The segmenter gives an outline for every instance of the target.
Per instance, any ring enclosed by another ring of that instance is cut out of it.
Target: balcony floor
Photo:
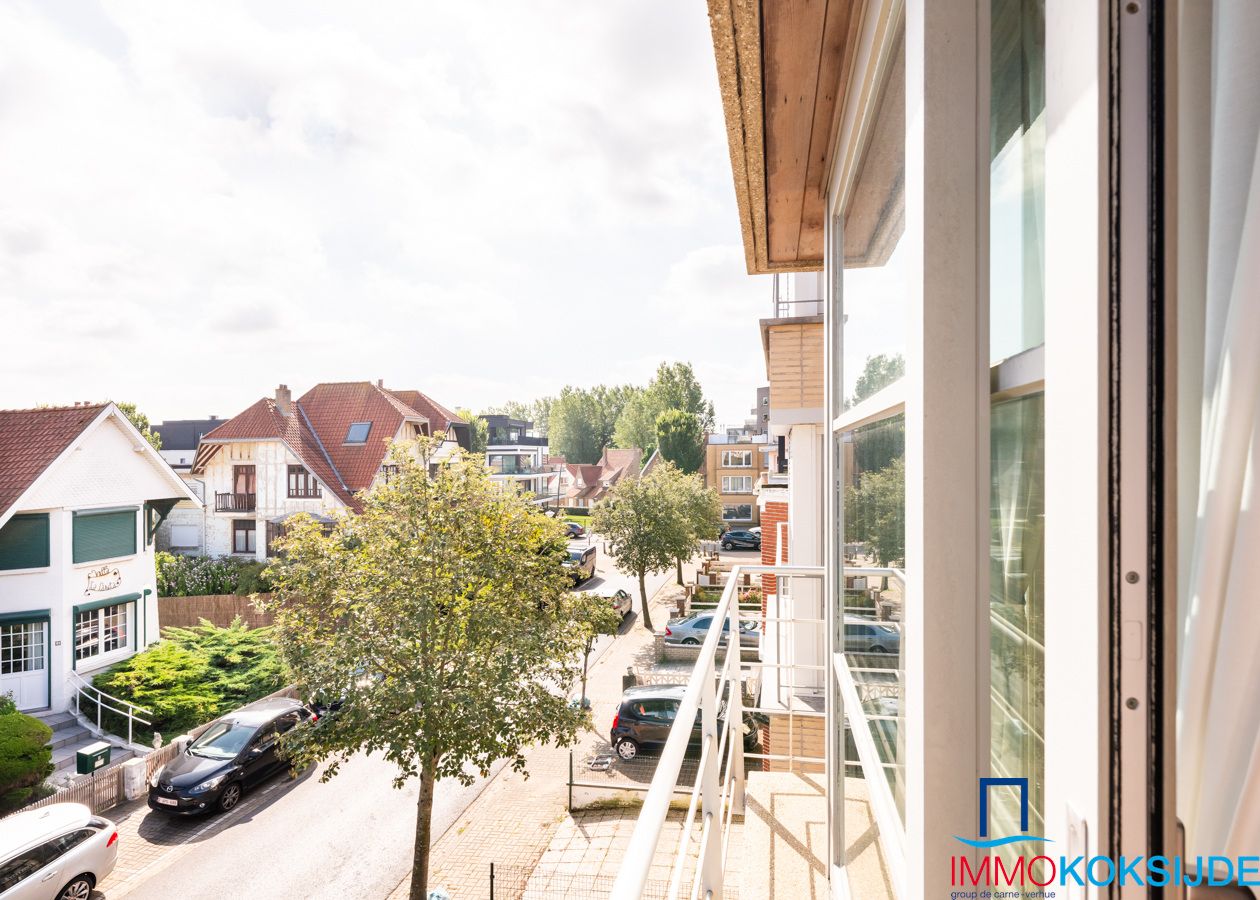
[[[743,874],[739,890],[743,896],[787,900],[825,900],[830,896],[827,878],[826,798],[822,776],[775,772],[752,772],[748,777],[743,835]],[[892,900],[893,894],[863,779],[846,778],[845,829],[848,842],[848,876],[852,900]]]

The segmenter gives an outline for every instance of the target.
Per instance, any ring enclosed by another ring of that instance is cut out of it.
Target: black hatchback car
[[[756,532],[741,530],[732,530],[724,533],[721,537],[721,546],[723,550],[742,549],[748,549],[759,550],[761,546],[761,535]]]
[[[676,717],[678,708],[686,689],[684,685],[646,685],[627,689],[623,694],[621,705],[612,722],[610,742],[618,757],[626,761],[633,760],[642,750],[659,750],[664,746]],[[764,717],[753,713],[744,713],[744,750],[755,753],[759,743],[759,725],[764,724]],[[689,744],[693,749],[701,745],[701,732],[700,715],[697,715]],[[718,711],[719,728],[725,719],[725,703]]]
[[[215,721],[178,756],[155,772],[149,783],[148,806],[154,810],[179,814],[197,814],[214,810],[228,811],[238,804],[244,791],[286,767],[288,763],[276,754],[278,736],[312,718],[311,711],[295,699],[273,698],[252,703]]]

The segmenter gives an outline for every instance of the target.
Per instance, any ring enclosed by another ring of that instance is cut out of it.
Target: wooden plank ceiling
[[[854,0],[771,0],[762,4],[762,58],[765,134],[766,214],[766,244],[768,261],[773,268],[819,268],[823,258],[827,176],[832,165],[829,158],[840,112],[838,100],[844,94],[848,60],[856,33],[857,17]]]

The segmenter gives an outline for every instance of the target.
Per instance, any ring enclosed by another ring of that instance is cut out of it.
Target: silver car
[[[844,630],[845,652],[879,654],[885,653],[899,654],[901,637],[900,630],[896,624],[846,614],[844,621]]]
[[[681,619],[670,620],[665,628],[664,643],[671,644],[697,645],[703,643],[713,622],[714,614],[709,612],[696,613]],[[739,626],[741,647],[758,647],[761,634],[754,621],[742,621]],[[723,633],[719,640],[720,646],[725,644],[730,627],[730,618],[723,618]]]
[[[14,814],[0,821],[0,895],[6,900],[88,900],[93,890],[114,869],[118,852],[118,833],[113,822],[97,816],[84,804],[61,803]]]

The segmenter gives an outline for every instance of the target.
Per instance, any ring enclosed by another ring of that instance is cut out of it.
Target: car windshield
[[[221,721],[213,725],[195,741],[190,746],[188,752],[193,755],[214,759],[231,759],[238,755],[245,747],[256,732],[258,728],[227,721]]]
[[[583,551],[569,551],[569,559],[571,562],[578,563],[582,561]]]

